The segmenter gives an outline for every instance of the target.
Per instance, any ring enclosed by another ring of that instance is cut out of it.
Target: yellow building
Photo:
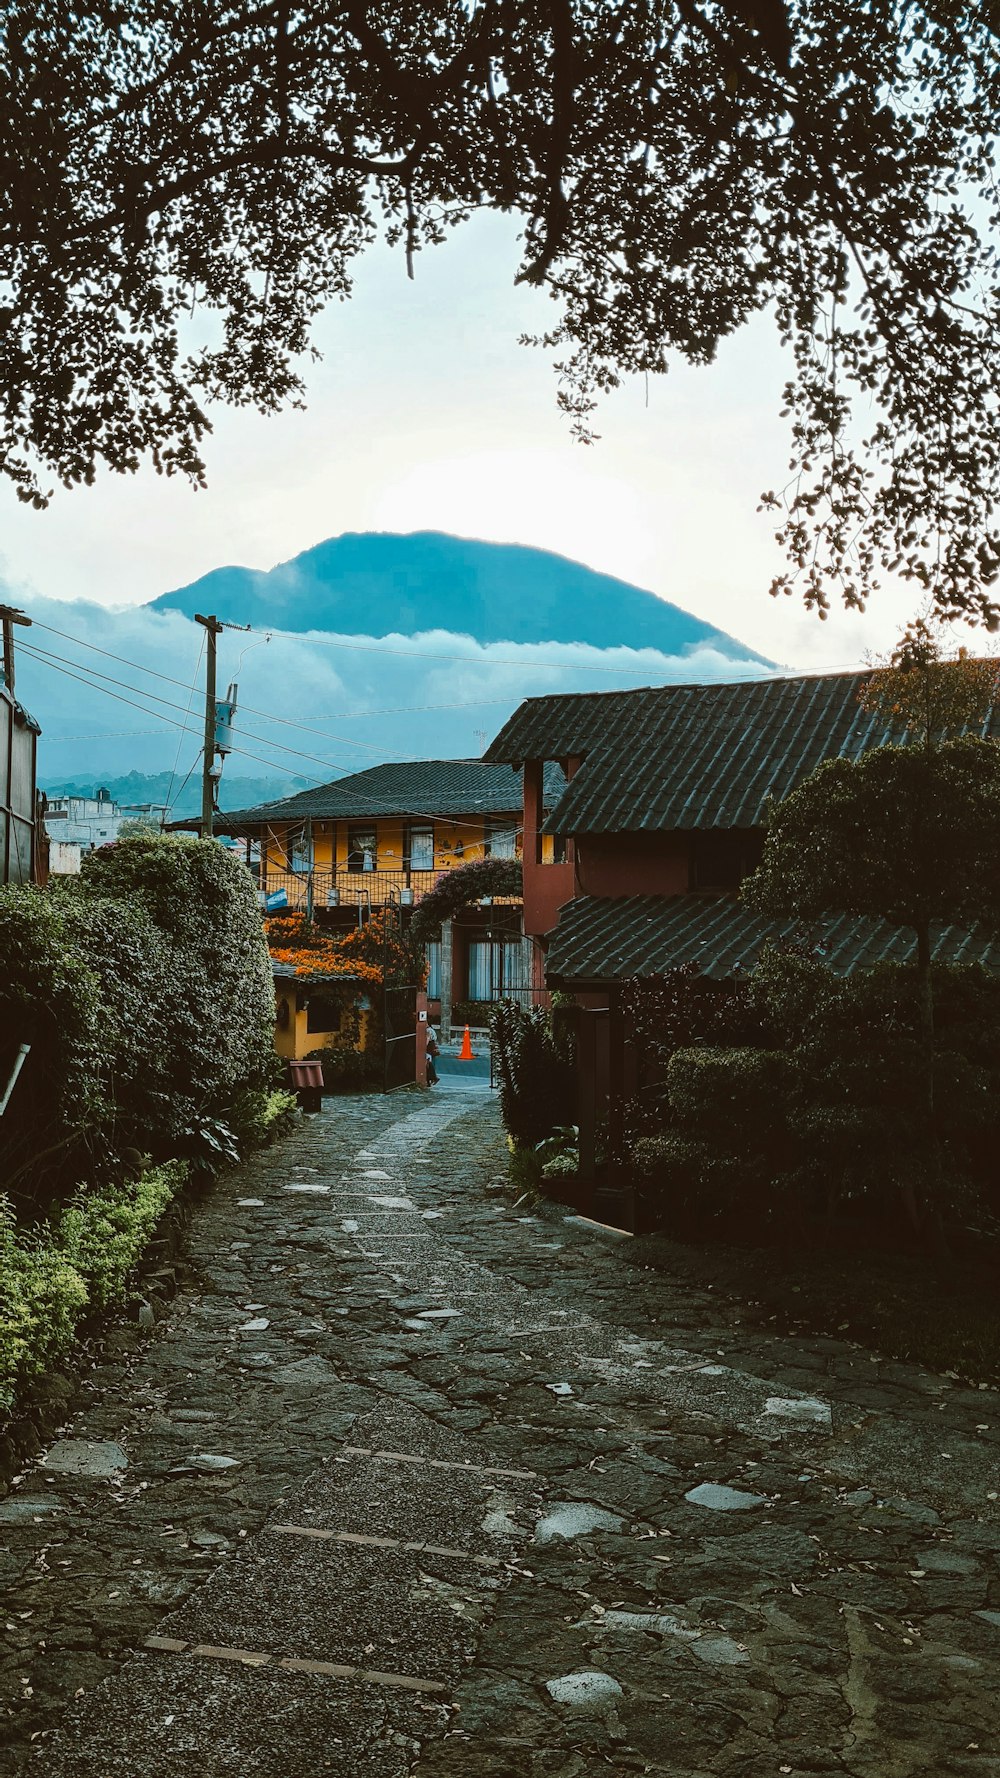
[[[348,1049],[363,1053],[368,1047],[369,1029],[372,1021],[371,990],[359,981],[355,983],[349,978],[297,977],[293,965],[274,963],[276,1004],[275,1047],[278,1055],[286,1060],[301,1060],[320,1050]]]
[[[241,840],[258,882],[262,905],[268,912],[300,911],[332,930],[346,930],[388,902],[412,909],[443,872],[484,856],[515,858],[521,854],[523,811],[521,777],[508,766],[493,766],[476,759],[393,763],[376,766],[284,800],[217,816],[215,832]],[[522,926],[520,898],[494,898],[459,917],[428,950],[432,1015],[450,1025],[453,1006],[466,1011],[509,992],[529,989],[532,977]],[[566,786],[558,766],[550,767],[552,801]]]

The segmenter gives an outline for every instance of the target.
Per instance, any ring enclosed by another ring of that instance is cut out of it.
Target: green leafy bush
[[[638,1137],[632,1149],[644,1202],[644,1221],[664,1223],[683,1233],[725,1218],[740,1234],[764,1233],[768,1226],[818,1230],[838,1219],[886,1245],[905,1241],[906,1207],[913,1194],[934,1192],[936,1217],[945,1222],[997,1208],[996,1156],[1000,1125],[1000,982],[978,967],[934,968],[938,1027],[935,1080],[943,1171],[922,1140],[921,1100],[925,1083],[920,1044],[920,985],[914,968],[888,963],[841,978],[818,958],[769,946],[746,985],[747,1016],[757,1024],[758,1045],[675,1050],[664,1072],[659,1131]]]
[[[159,1219],[187,1176],[187,1168],[178,1160],[143,1172],[137,1179],[88,1194],[78,1194],[64,1210],[54,1228],[54,1245],[85,1283],[90,1308],[103,1311],[123,1299],[127,1285]]]
[[[27,1384],[69,1349],[85,1314],[105,1310],[124,1300],[131,1279],[158,1220],[186,1177],[186,1167],[177,1162],[145,1171],[138,1178],[77,1197],[51,1221],[31,1230],[17,1227],[8,1201],[0,1199],[0,1411],[10,1413]]]
[[[490,1023],[491,1043],[500,1085],[500,1110],[505,1129],[516,1144],[533,1148],[559,1126],[573,1123],[576,1111],[576,1084],[573,1041],[563,1020],[554,1021],[547,1011],[540,1008],[523,1009],[513,1000],[500,1000],[492,1008]]]
[[[566,1178],[577,1174],[579,1167],[579,1128],[575,1125],[567,1125],[558,1128],[535,1147],[541,1166],[542,1179]]]
[[[87,896],[123,898],[140,902],[159,934],[167,969],[174,972],[175,989],[170,1000],[170,1026],[162,1033],[169,1050],[171,1092],[188,1098],[198,1110],[221,1110],[236,1091],[246,1086],[273,1087],[273,978],[254,887],[247,868],[221,845],[180,836],[137,836],[88,855],[80,879]]]
[[[21,1220],[67,1197],[81,1179],[95,1185],[116,1177],[124,1150],[150,1152],[156,1161],[183,1153],[238,1151],[241,1120],[254,1124],[251,1095],[262,1102],[277,1083],[278,1066],[273,1050],[273,980],[253,884],[242,864],[214,842],[139,834],[88,856],[80,876],[48,887],[0,890],[0,1071],[22,1041],[32,1046],[0,1129],[0,1171]]]
[[[472,1027],[489,1028],[491,1014],[494,1001],[459,1001],[453,1003],[451,1011],[451,1022],[452,1030],[468,1025]]]
[[[287,1130],[293,1122],[298,1109],[296,1095],[280,1087],[267,1092],[249,1089],[237,1097],[229,1109],[229,1121],[241,1153],[265,1146]]]
[[[32,887],[0,888],[0,1075],[5,1083],[20,1043],[32,1046],[0,1127],[0,1176],[18,1207],[29,1205],[41,1177],[46,1175],[55,1191],[91,1172],[113,1140],[115,1119],[113,1088],[116,1054],[116,1034],[103,1006],[100,979],[85,950],[71,937],[62,900]]]

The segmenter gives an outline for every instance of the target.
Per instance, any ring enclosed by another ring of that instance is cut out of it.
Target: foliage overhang
[[[416,942],[425,942],[434,935],[441,922],[460,913],[464,907],[490,897],[520,897],[523,892],[523,870],[519,858],[490,858],[473,860],[442,873],[432,888],[419,902],[411,924],[411,931]]]
[[[522,223],[519,279],[547,290],[556,308],[544,345],[559,354],[560,402],[581,438],[590,438],[594,400],[628,375],[664,372],[673,357],[704,365],[749,318],[770,311],[787,351],[791,471],[762,501],[776,515],[789,566],[772,590],[801,592],[822,614],[833,591],[860,605],[891,567],[929,591],[939,610],[996,619],[1000,437],[994,151],[1000,108],[997,8],[967,0],[661,0],[610,7],[602,0],[392,0],[372,12],[358,0],[180,6],[166,0],[67,8],[62,0],[8,0],[0,22],[0,465],[24,499],[44,504],[50,481],[92,482],[102,464],[133,472],[144,459],[200,483],[209,404],[217,399],[271,411],[302,398],[313,321],[328,302],[349,296],[356,259],[381,233],[414,266],[418,255],[482,208],[515,215]]]

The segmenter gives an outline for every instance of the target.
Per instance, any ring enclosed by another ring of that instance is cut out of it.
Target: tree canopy
[[[813,919],[835,911],[882,918],[918,931],[933,922],[967,924],[985,921],[1000,929],[1000,747],[995,741],[963,736],[929,750],[916,746],[876,747],[857,760],[829,759],[772,811],[761,866],[743,885],[742,898],[759,912]]]
[[[411,928],[415,941],[423,943],[433,936],[441,922],[456,915],[469,905],[490,896],[519,897],[523,894],[523,872],[521,860],[517,858],[488,857],[471,860],[440,874],[431,890],[423,896],[414,913]]]
[[[302,397],[312,321],[328,302],[349,295],[354,260],[380,233],[409,261],[479,209],[509,212],[523,223],[518,277],[551,293],[560,401],[581,436],[590,438],[595,399],[627,374],[662,372],[674,356],[702,365],[753,314],[770,309],[792,358],[784,400],[792,436],[790,472],[762,499],[776,513],[789,564],[772,591],[799,590],[822,613],[835,590],[857,606],[893,567],[928,591],[940,611],[997,619],[990,587],[1000,567],[996,504],[1000,471],[994,157],[1000,85],[996,6],[983,0],[499,0],[89,0],[9,0],[0,17],[0,465],[25,499],[43,504],[53,482],[90,482],[101,463],[129,472],[144,459],[199,481],[211,400],[273,408]]]

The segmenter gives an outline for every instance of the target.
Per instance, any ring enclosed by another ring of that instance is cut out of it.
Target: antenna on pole
[[[216,774],[215,769],[217,708],[216,697],[216,675],[217,639],[223,627],[216,616],[195,614],[195,620],[206,629],[206,674],[204,739],[202,769],[202,801],[200,834],[203,839],[210,839],[213,834],[213,826]]]

